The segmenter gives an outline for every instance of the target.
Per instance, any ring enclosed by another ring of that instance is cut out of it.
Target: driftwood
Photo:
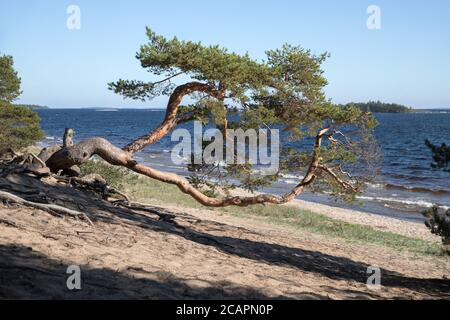
[[[74,134],[74,130],[71,128],[66,128],[64,133],[63,140],[63,147],[69,147],[74,145],[73,138]]]
[[[56,145],[54,145],[42,149],[38,156],[43,162],[46,162],[53,154],[61,149],[61,147]]]
[[[74,134],[74,130],[70,128],[66,128],[64,133],[63,140],[63,147],[56,145],[50,146],[42,149],[38,156],[34,159],[34,163],[43,164],[44,167],[47,166],[45,163],[52,155],[63,148],[72,146],[74,145],[73,138]],[[81,172],[79,166],[75,165],[68,168],[63,169],[62,175],[73,177],[79,176]]]
[[[0,168],[1,175],[4,176],[10,173],[14,173],[29,174],[33,175],[39,178],[48,176],[50,175],[50,171],[48,167],[42,167],[42,165],[31,162],[30,158],[26,158],[25,160],[22,160],[22,156],[16,158],[12,161],[8,161],[2,166]]]

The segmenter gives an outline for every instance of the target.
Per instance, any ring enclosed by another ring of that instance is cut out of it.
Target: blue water
[[[375,181],[367,186],[367,192],[359,199],[361,203],[352,205],[336,203],[325,195],[306,193],[301,196],[302,199],[337,205],[410,220],[422,220],[420,212],[434,204],[450,207],[450,173],[432,169],[430,165],[432,160],[430,152],[424,145],[424,140],[428,139],[437,144],[450,143],[450,111],[443,112],[396,114],[376,114],[379,124],[375,131],[375,135],[380,145],[382,154],[380,172]],[[123,109],[116,111],[98,111],[91,109],[49,109],[37,111],[42,119],[41,124],[47,138],[42,142],[44,145],[60,143],[65,127],[75,128],[75,141],[95,136],[103,137],[120,147],[155,128],[164,117],[164,110],[154,110]],[[186,174],[186,168],[172,165],[168,152],[174,144],[168,135],[137,156],[137,158],[157,168]],[[293,177],[286,177],[274,185],[269,191],[283,193],[299,181]]]

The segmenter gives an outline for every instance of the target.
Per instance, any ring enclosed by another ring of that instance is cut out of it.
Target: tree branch
[[[55,172],[69,168],[74,165],[79,165],[89,160],[91,156],[96,155],[100,156],[106,161],[113,165],[126,167],[135,172],[165,183],[176,185],[182,192],[187,194],[203,205],[212,207],[239,206],[244,206],[269,203],[276,204],[282,204],[290,201],[296,197],[303,191],[305,187],[313,183],[316,177],[316,172],[320,166],[321,157],[320,151],[322,140],[329,128],[325,128],[318,133],[316,140],[312,159],[305,176],[299,184],[289,192],[282,196],[277,196],[269,194],[263,194],[255,196],[243,197],[237,196],[222,198],[215,198],[207,196],[190,184],[188,180],[176,174],[157,170],[136,162],[131,156],[129,152],[119,149],[103,138],[92,138],[70,147],[64,148],[52,155],[47,164],[52,171]]]
[[[154,82],[152,82],[152,85],[155,85],[163,83],[184,73],[186,72],[183,71],[181,71],[173,75],[169,76],[164,79]]]
[[[355,192],[358,190],[351,184],[342,179],[330,168],[324,165],[319,165],[318,168],[322,170],[332,177],[335,181],[341,185],[344,189],[349,189]]]
[[[150,133],[142,136],[132,142],[124,147],[123,150],[131,154],[140,151],[149,145],[157,141],[163,137],[177,125],[177,115],[179,107],[182,101],[183,97],[194,92],[204,92],[214,97],[221,98],[221,92],[210,85],[198,82],[190,82],[179,86],[175,89],[171,95],[167,106],[165,118],[161,124],[154,130]]]

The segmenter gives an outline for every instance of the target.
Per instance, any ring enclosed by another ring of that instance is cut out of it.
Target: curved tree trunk
[[[190,82],[183,85],[178,86],[170,96],[166,111],[165,119],[157,128],[150,133],[140,137],[124,147],[123,150],[131,154],[140,151],[149,145],[157,141],[163,137],[177,125],[177,115],[179,107],[182,101],[183,97],[194,92],[204,92],[214,97],[220,98],[222,93],[210,85],[198,82]]]
[[[75,165],[80,165],[88,160],[94,155],[98,155],[106,161],[113,165],[126,167],[135,172],[157,180],[163,182],[175,185],[183,192],[191,196],[200,203],[206,206],[214,207],[237,206],[244,206],[267,203],[278,204],[282,204],[292,200],[302,192],[304,188],[314,182],[317,170],[323,168],[320,164],[321,158],[319,153],[323,137],[329,129],[322,130],[317,136],[314,148],[313,158],[305,175],[301,182],[288,193],[280,197],[275,195],[265,194],[247,197],[240,197],[240,196],[221,198],[214,198],[207,196],[190,184],[188,180],[176,174],[160,171],[143,165],[138,163],[132,158],[131,154],[113,145],[105,139],[101,138],[92,138],[81,142],[72,146],[64,148],[53,154],[46,163],[52,172],[57,172],[68,169]]]
[[[57,173],[61,171],[68,172],[75,166],[81,165],[96,154],[112,165],[125,167],[135,172],[160,181],[178,186],[181,191],[191,196],[200,203],[206,206],[221,207],[233,205],[238,206],[245,206],[264,203],[283,204],[295,198],[309,185],[315,181],[317,170],[322,170],[344,185],[350,186],[347,182],[343,181],[328,168],[321,164],[320,149],[323,138],[330,129],[326,128],[320,131],[317,135],[312,159],[305,176],[297,186],[283,196],[277,196],[268,194],[246,197],[239,197],[213,198],[204,194],[189,183],[185,178],[173,173],[163,172],[138,163],[132,158],[133,153],[139,151],[163,137],[179,123],[184,120],[177,117],[178,110],[183,97],[194,92],[203,92],[213,97],[223,101],[225,96],[225,89],[221,85],[218,89],[208,84],[197,82],[191,82],[178,86],[171,95],[168,104],[164,121],[152,132],[137,139],[122,149],[115,146],[105,139],[97,137],[85,140],[72,146],[70,140],[73,131],[66,130],[65,139],[65,147],[55,153],[45,162],[52,172]],[[223,124],[225,132],[227,125],[226,120]]]

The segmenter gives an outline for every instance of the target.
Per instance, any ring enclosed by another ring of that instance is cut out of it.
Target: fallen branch
[[[24,199],[8,192],[0,191],[0,200],[7,201],[11,201],[11,202],[19,204],[33,208],[45,211],[51,214],[57,214],[68,215],[73,217],[82,218],[89,222],[91,226],[95,227],[93,223],[85,213],[65,208],[57,205],[51,204],[45,204],[32,202]]]

